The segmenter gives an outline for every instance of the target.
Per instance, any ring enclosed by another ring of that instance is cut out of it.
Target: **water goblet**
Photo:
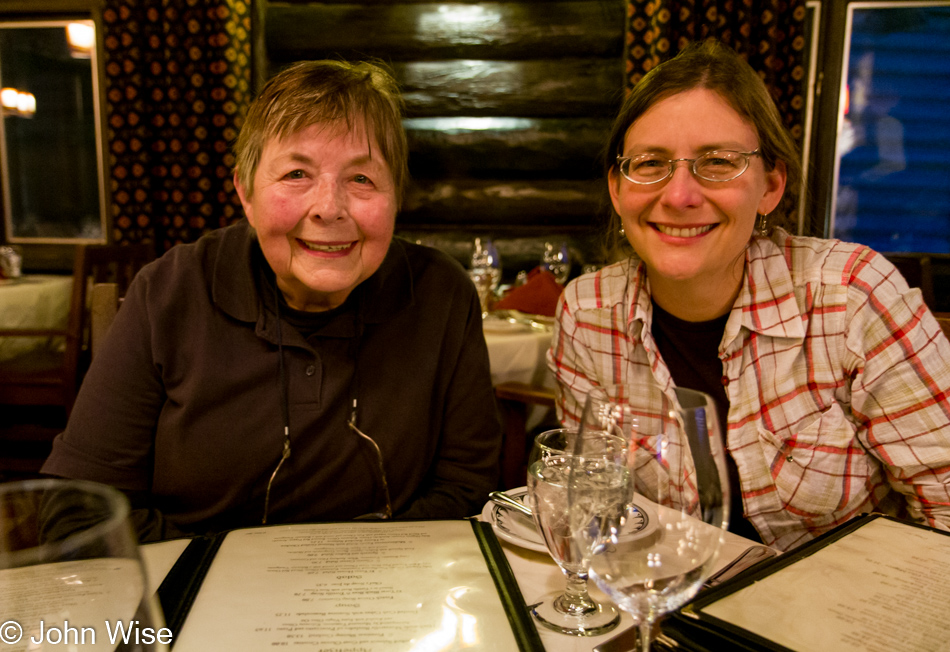
[[[127,499],[115,489],[95,483],[64,480],[29,480],[0,484],[0,613],[5,621],[0,627],[0,641],[11,651],[75,649],[92,650],[126,650],[140,652],[163,652],[169,650],[172,634],[165,626],[156,598],[148,583],[131,524]]]
[[[502,270],[500,257],[494,244],[490,238],[475,237],[471,259],[469,273],[476,287],[480,301],[483,314],[487,313],[490,308],[491,300],[501,281]]]
[[[592,389],[586,403],[579,436],[575,440],[574,459],[596,459],[600,451],[588,449],[584,428],[629,433],[630,446],[627,460],[629,491],[612,494],[623,504],[586,499],[591,478],[584,465],[572,465],[568,491],[571,528],[581,547],[591,547],[590,576],[605,593],[639,625],[641,652],[648,652],[653,625],[663,615],[682,606],[693,597],[713,571],[728,524],[729,488],[725,459],[726,452],[712,397],[697,391],[671,388],[667,394],[655,384],[645,383]],[[651,511],[655,526],[645,537],[631,530],[645,507]]]
[[[568,635],[591,636],[605,633],[616,627],[620,620],[619,612],[613,605],[595,602],[589,595],[587,587],[587,560],[590,550],[578,547],[569,527],[567,504],[567,482],[571,461],[571,451],[576,430],[556,429],[539,434],[536,438],[529,459],[527,489],[527,500],[550,555],[559,566],[566,577],[566,590],[544,596],[539,604],[532,607],[532,615],[545,627]],[[598,451],[602,459],[613,459],[615,469],[625,458],[625,445],[621,439],[605,437],[599,441]],[[592,442],[587,448],[595,447]]]
[[[541,267],[551,272],[554,276],[557,282],[562,285],[566,282],[570,272],[570,262],[568,246],[566,242],[561,242],[557,244],[549,242],[545,242],[544,249],[541,259]]]

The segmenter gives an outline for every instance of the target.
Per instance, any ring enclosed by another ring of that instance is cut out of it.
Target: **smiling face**
[[[613,206],[621,218],[627,239],[645,264],[655,300],[670,313],[689,320],[710,319],[726,313],[739,291],[744,263],[744,251],[750,240],[758,213],[769,214],[781,199],[786,181],[783,164],[768,172],[760,156],[753,156],[745,173],[729,182],[710,182],[693,177],[688,163],[677,163],[673,176],[652,185],[637,185],[624,179],[615,165],[609,173],[609,187]],[[640,116],[625,133],[623,157],[651,153],[668,159],[695,158],[712,150],[752,151],[760,147],[756,131],[718,93],[700,87],[660,100]]]
[[[310,311],[329,310],[342,304],[352,291],[378,269],[386,255],[393,233],[397,204],[393,175],[368,131],[360,129],[348,131],[345,125],[310,125],[281,139],[272,139],[265,144],[253,181],[253,193],[250,197],[235,175],[235,185],[249,222],[255,229],[264,257],[275,273],[278,285],[291,308]]]

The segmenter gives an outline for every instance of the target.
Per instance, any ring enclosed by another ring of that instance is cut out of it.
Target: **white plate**
[[[484,507],[481,516],[482,520],[491,523],[494,532],[499,538],[517,546],[544,553],[548,552],[542,537],[538,531],[532,518],[521,513],[489,501]],[[652,509],[634,504],[641,517],[624,527],[623,539],[645,536],[653,532],[657,527],[657,518]],[[526,503],[527,487],[521,487],[504,492],[510,497],[523,503]]]
[[[489,333],[511,333],[526,332],[532,330],[529,324],[514,322],[506,319],[501,319],[490,316],[483,318],[483,331]]]
[[[495,533],[499,538],[517,546],[544,553],[548,552],[542,537],[538,531],[532,518],[512,509],[507,508],[490,501],[484,506],[481,517],[483,521],[490,522]],[[524,504],[528,488],[522,487],[516,489],[508,490],[504,493]]]

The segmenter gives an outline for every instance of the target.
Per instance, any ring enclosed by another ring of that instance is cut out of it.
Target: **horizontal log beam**
[[[577,59],[515,61],[460,60],[395,64],[394,71],[407,105],[407,114],[412,116],[463,115],[505,116],[613,116],[620,106],[623,84],[623,68],[618,58],[609,60]]]
[[[406,103],[406,114],[411,117],[444,116],[530,116],[545,117],[568,116],[611,117],[615,115],[622,100],[623,78],[622,65],[618,59],[579,59],[508,61],[472,60],[425,61],[392,64],[392,70]],[[269,70],[269,76],[279,71],[278,66]]]
[[[416,228],[422,225],[441,228],[510,227],[542,224],[563,229],[591,224],[605,211],[606,189],[603,181],[551,180],[527,181],[460,179],[434,181],[414,180],[410,185],[397,222],[401,228]]]
[[[620,0],[587,0],[574,2],[556,1],[541,3],[507,2],[455,3],[395,3],[387,4],[269,3],[264,20],[268,55],[272,62],[340,56],[347,58],[373,56],[388,60],[463,58],[514,59],[577,56],[619,57],[623,48],[624,6]]]
[[[595,179],[603,177],[598,156],[609,132],[610,120],[606,119],[461,118],[418,118],[405,121],[410,150],[410,173],[415,178],[469,177],[480,178],[546,178]]]

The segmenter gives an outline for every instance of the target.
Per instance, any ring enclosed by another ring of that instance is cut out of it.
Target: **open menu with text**
[[[664,631],[683,643],[685,650],[700,649],[791,650],[806,652],[915,652],[919,650],[950,651],[950,591],[950,533],[876,514],[859,517],[747,574],[703,594],[664,624]]]
[[[201,652],[216,649],[238,652],[283,647],[367,652],[418,649],[541,650],[541,645],[512,573],[490,527],[475,521],[359,522],[279,525],[230,531],[212,539],[192,539],[157,590],[173,637],[174,652]]]

